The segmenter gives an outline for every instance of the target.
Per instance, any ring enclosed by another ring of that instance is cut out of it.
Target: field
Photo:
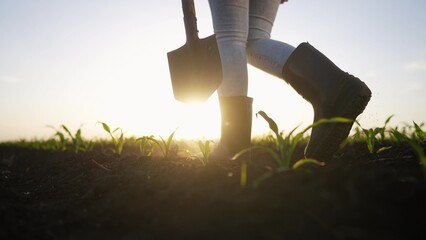
[[[1,239],[389,239],[420,239],[425,225],[426,207],[425,148],[424,133],[417,124],[407,129],[390,128],[362,129],[360,126],[338,153],[324,165],[313,162],[305,162],[295,169],[291,166],[302,157],[306,138],[296,140],[287,168],[265,149],[274,150],[279,141],[276,134],[255,141],[255,145],[262,146],[233,161],[215,161],[204,154],[195,155],[196,151],[209,153],[208,141],[197,143],[174,140],[172,135],[165,139],[148,136],[137,139],[124,138],[119,129],[112,131],[104,126],[111,139],[91,142],[82,138],[80,130],[73,134],[63,125],[50,140],[26,141],[0,144],[0,193]],[[285,140],[290,137],[279,133]]]

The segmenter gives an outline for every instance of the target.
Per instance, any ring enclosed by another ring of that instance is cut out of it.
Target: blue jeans
[[[223,81],[221,85],[218,89],[218,96],[247,96],[248,88],[247,62],[256,67],[277,77],[282,78],[282,69],[287,59],[294,49],[294,47],[288,44],[270,39],[272,27],[280,4],[280,0],[209,0],[213,23],[214,28],[222,61],[223,75]]]

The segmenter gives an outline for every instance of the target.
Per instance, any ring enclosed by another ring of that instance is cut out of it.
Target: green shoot
[[[378,140],[377,136],[380,136],[380,141],[384,141],[387,127],[387,125],[393,117],[395,115],[391,115],[386,119],[384,124],[383,127],[379,127],[367,129],[362,128],[359,122],[357,120],[356,123],[362,130],[363,135],[364,134],[365,138],[365,142],[367,146],[369,153],[371,154],[375,153],[375,148],[376,144]],[[382,152],[391,148],[392,147],[382,147],[376,151],[376,153],[378,153]],[[358,129],[357,127],[356,130]]]
[[[376,136],[379,132],[380,132],[381,128],[373,128],[375,129],[369,128],[371,129],[363,129],[364,135],[365,133],[367,147],[369,151],[370,154],[372,154],[374,153],[374,149],[376,141],[377,141]]]
[[[303,139],[303,135],[310,129],[321,124],[328,123],[346,123],[352,121],[352,120],[340,117],[328,119],[322,119],[312,124],[307,127],[302,131],[295,135],[293,135],[297,127],[292,130],[287,136],[283,136],[283,132],[279,132],[278,127],[274,120],[269,117],[265,112],[261,111],[257,113],[257,114],[262,116],[268,123],[270,128],[275,135],[275,138],[272,138],[274,146],[273,148],[265,146],[261,146],[257,145],[243,150],[236,154],[232,159],[236,159],[242,155],[250,151],[255,149],[262,150],[270,154],[270,155],[275,161],[280,169],[284,170],[288,170],[290,167],[290,162],[292,158],[294,151],[296,147]]]
[[[413,141],[409,141],[409,143],[411,147],[414,151],[417,156],[423,171],[423,175],[426,181],[426,155],[424,150],[421,146],[417,144]]]
[[[291,168],[290,164],[296,147],[303,139],[304,134],[310,129],[317,126],[321,124],[330,123],[346,123],[354,121],[349,119],[339,117],[328,119],[322,119],[312,124],[307,127],[302,131],[294,135],[294,133],[298,127],[295,128],[291,131],[285,136],[283,136],[283,133],[279,131],[278,127],[275,121],[271,118],[263,111],[259,111],[256,116],[261,115],[268,123],[270,128],[275,135],[276,136],[272,138],[273,142],[273,147],[256,145],[249,148],[244,149],[237,153],[232,159],[234,160],[247,153],[253,150],[260,150],[265,152],[269,154],[274,160],[277,164],[277,168],[274,172],[280,172],[288,170]],[[323,163],[313,159],[305,160],[301,159],[296,167],[299,167],[308,163],[314,163],[318,165],[323,165]],[[242,170],[241,176],[245,176],[248,174]],[[245,187],[245,183],[242,178],[241,185]],[[266,173],[269,175],[271,173]]]
[[[168,140],[162,139],[164,138],[160,136],[160,140],[158,140],[152,137],[149,139],[152,141],[159,147],[162,153],[164,158],[168,158],[170,152],[170,148],[173,140],[174,135],[177,130],[176,130],[172,132],[167,139]]]
[[[394,116],[395,115],[390,115],[385,121],[384,125],[381,129],[380,127],[379,133],[381,138],[381,141],[384,141],[385,139],[385,133],[387,126],[390,121]]]
[[[243,189],[247,184],[247,161],[245,160],[243,160],[241,164],[241,169],[240,173],[241,171],[240,181],[240,185]]]
[[[112,131],[111,131],[109,126],[106,123],[102,122],[98,122],[102,124],[103,128],[110,136],[114,144],[114,149],[112,149],[112,152],[119,155],[119,157],[122,153],[123,148],[125,143],[124,134],[121,128],[118,127]]]
[[[136,139],[137,142],[139,142],[139,150],[142,156],[152,156],[153,151],[153,147],[154,147],[152,143],[151,144],[153,138],[152,134],[151,136],[146,136]]]
[[[214,141],[208,140],[203,141],[199,140],[198,142],[198,146],[201,152],[202,156],[202,157],[198,159],[201,161],[204,166],[206,166],[209,161],[210,154],[211,150],[211,146],[210,144]]]
[[[93,148],[93,143],[90,141],[85,141],[82,136],[81,132],[81,128],[79,128],[76,132],[74,136],[70,131],[65,125],[61,125],[61,128],[65,130],[65,131],[71,139],[74,150],[77,154],[80,151],[84,152],[89,151]]]
[[[348,139],[351,145],[352,144],[355,142],[359,142],[364,141],[363,135],[364,133],[361,127],[360,127],[358,122],[357,121],[354,123],[358,124],[354,127],[354,134]]]
[[[422,166],[423,174],[426,181],[426,155],[423,148],[417,143],[415,139],[411,139],[399,131],[393,130],[392,133],[399,142],[404,142],[408,143],[416,155],[418,159],[420,164]]]
[[[416,135],[420,142],[425,142],[426,140],[426,134],[416,122],[413,122],[415,129],[415,131]]]
[[[64,134],[59,130],[58,130],[54,127],[49,125],[48,127],[56,131],[54,135],[54,137],[58,137],[59,138],[58,142],[57,140],[53,138],[48,140],[47,143],[49,149],[65,151],[67,148],[68,142]]]
[[[320,162],[317,160],[309,158],[305,158],[307,159],[302,159],[298,161],[294,164],[293,164],[292,168],[295,169],[297,169],[303,166],[308,165],[312,165],[325,166],[325,164],[324,162]]]
[[[47,126],[51,128],[56,131],[54,136],[60,138],[57,140],[53,139],[49,139],[46,143],[49,147],[48,148],[56,150],[67,150],[68,148],[69,142],[67,138],[66,139],[66,134],[71,140],[71,146],[75,153],[81,152],[85,152],[90,151],[93,147],[94,145],[92,141],[86,141],[82,136],[82,132],[80,127],[73,136],[72,132],[66,126],[62,124],[60,127],[60,131],[52,126]],[[61,130],[65,131],[65,135],[62,131]]]

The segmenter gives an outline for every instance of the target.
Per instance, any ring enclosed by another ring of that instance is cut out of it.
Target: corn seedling
[[[292,158],[293,154],[296,147],[303,139],[304,134],[310,129],[321,124],[330,123],[346,123],[354,121],[349,119],[339,117],[328,119],[322,119],[312,124],[307,127],[302,131],[294,135],[294,133],[298,127],[295,128],[291,131],[285,136],[283,136],[283,132],[280,132],[277,125],[275,121],[271,118],[263,111],[259,111],[256,116],[261,115],[268,123],[270,128],[275,135],[275,137],[272,137],[273,143],[273,147],[256,145],[252,147],[243,150],[238,153],[231,159],[235,159],[234,160],[247,153],[254,150],[259,150],[267,152],[274,160],[277,164],[277,169],[273,172],[280,172],[288,170],[292,167],[290,165]],[[324,163],[314,159],[300,159],[294,166],[295,169],[303,165],[310,164],[324,165]],[[241,176],[247,176],[246,169],[243,165],[247,163],[243,159],[242,164],[242,169]],[[268,173],[260,178],[262,181],[274,173]],[[241,184],[244,188],[245,183],[245,179],[241,178]],[[259,183],[261,181],[256,181]]]
[[[113,153],[120,155],[122,154],[122,151],[125,143],[124,134],[121,128],[118,127],[112,131],[111,130],[109,126],[106,123],[102,122],[98,122],[102,124],[103,128],[110,136],[114,144],[114,148],[112,149],[111,149]]]
[[[137,142],[139,142],[139,150],[142,156],[152,156],[153,150],[154,147],[151,140],[155,138],[151,135],[152,136],[146,136],[139,138],[136,139]]]
[[[363,129],[363,132],[366,138],[366,143],[369,153],[372,154],[374,153],[375,144],[377,140],[376,137],[376,136],[379,132],[380,128],[373,128],[375,129],[369,128],[371,129]]]
[[[68,142],[64,134],[59,130],[52,126],[46,126],[56,131],[53,138],[50,139],[46,142],[49,149],[65,151],[67,148],[67,146]],[[55,138],[56,136],[58,139],[57,141]]]
[[[422,166],[423,174],[423,175],[426,181],[426,155],[424,149],[418,144],[411,140],[409,143],[412,149],[413,149],[419,160],[420,165]]]
[[[210,154],[211,150],[211,146],[210,144],[214,141],[208,140],[203,141],[199,140],[198,142],[198,146],[200,150],[202,155],[199,159],[205,167],[209,161]]]
[[[160,140],[158,140],[152,137],[150,137],[150,141],[153,141],[160,149],[162,153],[164,158],[168,158],[170,151],[171,143],[172,145],[174,135],[177,130],[176,130],[172,132],[166,140],[162,137],[160,135]]]
[[[420,142],[424,143],[425,141],[426,143],[426,132],[425,132],[421,129],[421,125],[419,125],[415,122],[413,122],[415,129],[415,133]]]
[[[362,136],[364,135],[362,128],[358,125],[358,122],[355,123],[357,124],[354,128],[354,132],[348,140],[350,144],[352,144],[356,142],[361,142],[365,140],[366,139]]]
[[[81,128],[78,129],[74,135],[70,132],[70,131],[65,125],[61,125],[61,127],[68,135],[71,139],[72,144],[75,152],[77,153],[80,151],[84,152],[89,151],[93,148],[93,144],[92,141],[87,141],[83,139],[81,132]]]
[[[82,152],[90,151],[93,147],[94,143],[90,140],[85,140],[82,136],[82,132],[80,127],[73,136],[71,132],[68,127],[62,124],[59,129],[59,130],[52,126],[46,126],[56,131],[53,137],[58,137],[58,140],[52,138],[48,140],[43,142],[44,148],[56,150],[67,150],[70,144],[75,153]],[[66,136],[68,136],[71,141],[70,143]],[[61,132],[62,129],[65,133]]]
[[[367,129],[362,128],[359,122],[355,121],[358,126],[359,126],[358,131],[361,129],[361,133],[363,133],[365,138],[365,142],[367,146],[369,153],[371,154],[375,153],[375,146],[376,144],[379,140],[377,136],[380,136],[380,141],[384,141],[386,136],[385,137],[386,133],[387,125],[390,121],[394,115],[390,115],[386,120],[383,127],[379,127]],[[388,147],[383,147],[377,150],[376,153],[378,153],[382,152],[391,148],[390,146],[386,146]]]
[[[418,159],[423,171],[423,175],[426,181],[426,155],[424,150],[421,146],[416,140],[417,139],[411,139],[399,131],[393,130],[392,133],[399,142],[403,142],[408,143],[416,155]]]
[[[401,143],[407,141],[407,139],[409,139],[405,134],[398,129],[398,127],[396,127],[392,129],[391,128],[391,132],[394,140],[396,140],[396,141]]]
[[[385,140],[385,134],[387,127],[387,126],[390,121],[394,116],[395,115],[390,115],[385,121],[384,126],[380,128],[379,128],[378,132],[380,136],[380,140],[383,141]]]

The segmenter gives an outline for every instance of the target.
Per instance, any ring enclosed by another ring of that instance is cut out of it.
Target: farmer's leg
[[[259,1],[251,0],[249,37],[247,49],[249,62],[253,65],[286,81],[303,97],[312,104],[314,111],[314,122],[324,118],[343,117],[355,120],[358,115],[363,112],[371,96],[371,92],[364,82],[340,69],[324,55],[308,43],[302,43],[295,49],[290,45],[269,39],[278,6],[279,0],[271,0]],[[305,157],[314,158],[325,161],[329,160],[342,142],[348,135],[352,126],[352,122],[346,123],[323,124],[313,127],[310,140],[305,150]]]
[[[209,0],[215,34],[217,39],[220,54],[222,62],[223,81],[218,90],[218,96],[247,96],[248,86],[247,66],[246,49],[246,45],[248,33],[248,18],[249,0],[235,0],[231,1],[227,0]]]
[[[282,78],[282,68],[288,58],[295,48],[288,44],[270,39],[273,25],[281,0],[264,0],[260,1],[256,0],[250,0],[249,23],[249,31],[247,48],[248,62],[252,65],[262,70],[280,78]]]
[[[251,140],[252,106],[252,99],[247,96],[248,86],[246,45],[248,33],[248,18],[249,0],[209,0],[215,33],[222,62],[223,77],[223,81],[218,90],[219,100],[221,112],[221,136],[219,145],[214,151],[212,155],[217,158],[229,158],[241,150],[250,146]]]

